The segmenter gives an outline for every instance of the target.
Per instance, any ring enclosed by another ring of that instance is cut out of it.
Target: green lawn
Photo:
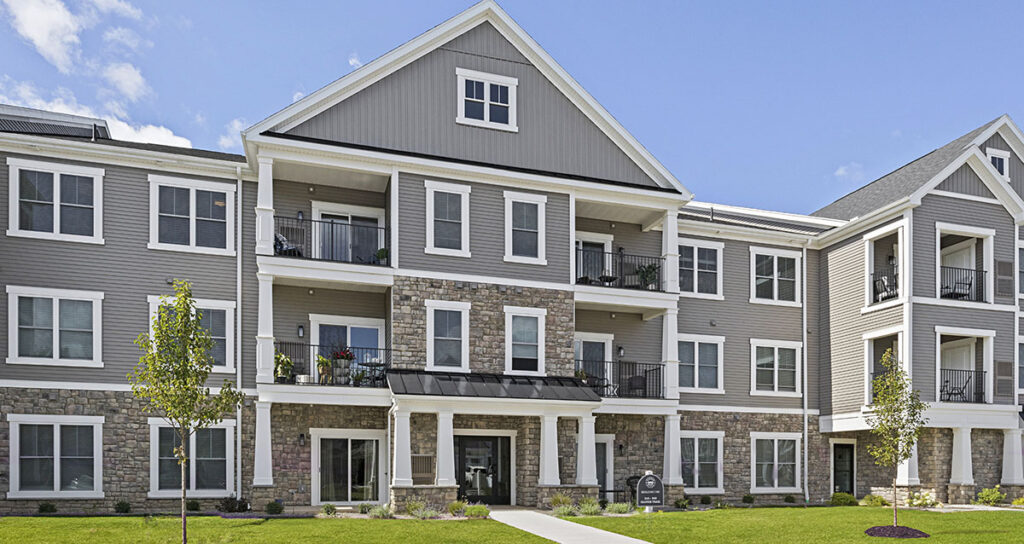
[[[713,542],[717,544],[737,542],[778,543],[791,544],[865,541],[884,542],[891,541],[868,537],[863,531],[872,526],[890,524],[892,519],[892,509],[867,507],[834,507],[830,508],[743,508],[720,510],[644,514],[628,517],[596,517],[568,518],[576,522],[659,544],[685,542]],[[1024,511],[943,513],[900,510],[900,523],[929,533],[933,537],[926,540],[927,544],[950,543],[1024,543]]]
[[[189,543],[322,543],[350,542],[364,544],[383,542],[421,542],[430,544],[451,543],[534,543],[547,541],[491,520],[432,521],[348,519],[261,519],[229,520],[216,517],[196,517],[189,520]],[[126,543],[180,543],[180,519],[169,517],[153,518],[148,522],[142,517],[48,518],[29,518],[9,517],[0,519],[0,543],[28,544],[33,543],[111,544]]]

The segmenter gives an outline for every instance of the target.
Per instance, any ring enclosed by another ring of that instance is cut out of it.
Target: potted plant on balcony
[[[376,251],[375,256],[376,260],[376,264],[380,264],[385,263],[389,256],[389,250],[386,248],[381,248]]]
[[[347,385],[350,373],[351,361],[355,359],[354,353],[348,348],[342,348],[332,352],[331,357],[334,363],[334,378],[336,384]]]
[[[658,279],[660,265],[656,263],[651,263],[637,267],[637,272],[640,283],[640,287],[646,288],[655,283]]]
[[[294,364],[291,358],[279,351],[275,351],[274,365],[275,371],[275,383],[289,383],[292,378],[292,372]]]
[[[351,376],[352,380],[352,385],[355,387],[359,387],[361,383],[366,377],[366,371],[362,370],[358,370],[353,372]]]
[[[333,360],[323,356],[324,355],[317,355],[317,362],[316,364],[319,376],[319,385],[330,385],[333,381],[333,375],[332,370],[334,365]]]

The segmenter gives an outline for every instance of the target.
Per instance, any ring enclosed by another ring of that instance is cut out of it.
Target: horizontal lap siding
[[[656,257],[662,257],[662,232],[652,230],[644,232],[639,224],[616,222],[591,218],[577,217],[575,226],[577,232],[587,232],[613,235],[612,250],[616,252],[621,248],[626,254]]]
[[[576,332],[601,333],[614,334],[613,360],[619,359],[614,348],[621,345],[625,352],[623,361],[656,362],[662,361],[662,317],[644,321],[640,314],[589,310],[575,310]],[[615,318],[611,317],[614,312]]]
[[[274,180],[274,201],[275,215],[286,217],[295,217],[300,210],[307,219],[313,219],[311,201],[317,201],[375,208],[385,210],[387,201],[386,193],[343,188],[307,182],[301,182]]]
[[[315,288],[312,295],[309,294],[310,289],[305,287],[274,285],[274,333],[276,341],[297,342],[309,342],[312,337],[309,313],[350,317],[386,319],[388,310],[388,297],[386,293],[378,293]],[[305,338],[300,339],[297,335],[297,325],[302,325],[306,331]]]
[[[256,256],[254,251],[255,243],[255,215],[253,211],[257,200],[257,182],[244,182],[242,204],[243,225],[242,254],[243,263],[242,278],[242,298],[241,305],[242,327],[241,336],[236,343],[242,350],[242,386],[248,388],[256,388],[256,337],[258,324],[258,305],[259,301]]]

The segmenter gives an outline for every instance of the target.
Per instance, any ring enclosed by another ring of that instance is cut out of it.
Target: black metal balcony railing
[[[985,403],[985,372],[974,370],[940,369],[940,402],[969,403]]]
[[[973,269],[942,266],[940,270],[940,298],[979,302],[985,302],[985,285],[986,271]]]
[[[663,380],[664,368],[663,363],[646,363],[623,361],[605,361],[575,360],[576,375],[602,397],[635,398],[664,398]]]
[[[285,356],[292,364],[292,370],[285,376],[275,362],[275,377],[277,382],[320,385],[367,387],[386,387],[386,371],[390,368],[391,354],[390,349],[316,345],[298,342],[275,342],[276,352]]]
[[[389,266],[389,241],[388,230],[384,227],[344,223],[333,221],[302,219],[276,216],[274,221],[275,229],[275,240],[274,245],[275,255],[320,260],[360,264]]]
[[[872,294],[872,301],[876,303],[898,298],[899,294],[898,283],[898,270],[896,266],[889,266],[887,267],[877,268],[871,276]]]
[[[664,270],[664,258],[652,257],[627,254],[623,252],[609,252],[581,249],[577,249],[576,283],[582,285],[591,285],[653,291],[664,291],[662,281]]]

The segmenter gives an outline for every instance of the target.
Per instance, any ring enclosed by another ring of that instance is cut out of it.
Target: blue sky
[[[1024,17],[1024,3],[882,2],[660,2],[503,0],[500,4],[566,69],[701,200],[786,211],[806,213],[1006,112],[1024,123],[1021,39],[1014,23]],[[397,46],[468,7],[471,1],[276,2],[232,1],[143,2],[136,0],[0,0],[0,101],[102,116],[110,121],[115,136],[239,152],[238,131]]]

